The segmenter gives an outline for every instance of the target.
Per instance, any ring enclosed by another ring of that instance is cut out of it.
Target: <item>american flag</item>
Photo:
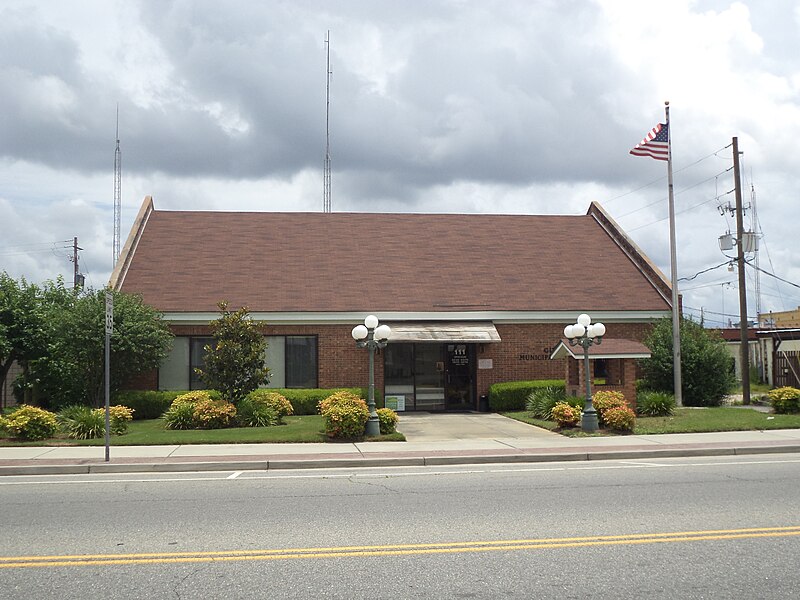
[[[659,160],[668,160],[669,156],[669,145],[668,124],[659,123],[648,133],[643,140],[630,151],[631,155],[638,156],[650,157]]]

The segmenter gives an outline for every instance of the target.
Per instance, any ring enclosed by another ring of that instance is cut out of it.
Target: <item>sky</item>
[[[78,237],[79,265],[89,287],[105,286],[113,265],[113,173],[118,106],[122,173],[122,244],[145,195],[152,195],[157,210],[322,211],[326,133],[326,50],[330,50],[331,203],[333,211],[445,213],[585,214],[591,201],[597,201],[665,274],[670,275],[667,163],[628,153],[664,116],[664,103],[669,100],[674,174],[678,276],[685,312],[713,327],[738,321],[738,279],[717,239],[735,228],[731,141],[737,136],[741,159],[745,228],[759,234],[759,252],[746,255],[765,272],[747,267],[748,316],[800,307],[800,253],[795,251],[800,173],[796,140],[800,131],[800,0],[741,1],[705,0],[351,0],[330,1],[3,0],[0,15],[0,270],[33,282],[72,277],[72,239]],[[574,274],[591,284],[593,256],[587,255],[587,271]]]

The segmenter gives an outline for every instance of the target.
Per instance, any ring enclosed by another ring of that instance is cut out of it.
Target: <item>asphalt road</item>
[[[800,487],[800,455],[521,465],[307,471],[86,476],[6,477],[0,481],[2,548],[0,559],[0,598],[571,598],[790,598],[800,589],[800,517],[797,510]]]

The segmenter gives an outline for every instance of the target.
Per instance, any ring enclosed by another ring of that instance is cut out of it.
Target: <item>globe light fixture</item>
[[[364,323],[353,328],[351,334],[359,348],[367,348],[369,352],[369,373],[368,406],[370,416],[367,422],[365,432],[365,436],[375,436],[380,435],[380,427],[375,405],[374,392],[374,358],[375,350],[386,347],[392,331],[388,325],[379,325],[379,319],[374,315],[369,315],[365,318]]]
[[[592,402],[591,387],[591,380],[589,364],[589,347],[594,344],[600,345],[607,329],[604,324],[600,322],[592,324],[590,316],[584,313],[578,316],[576,323],[565,327],[564,336],[568,339],[571,346],[581,345],[584,350],[584,366],[586,399],[581,421],[581,427],[584,432],[592,432],[598,430],[598,421],[597,414]]]

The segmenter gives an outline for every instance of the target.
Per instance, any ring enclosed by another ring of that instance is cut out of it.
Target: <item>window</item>
[[[317,336],[288,335],[290,336],[267,336],[267,349],[265,353],[265,362],[270,371],[269,388],[317,388],[318,381]],[[187,390],[204,389],[205,385],[195,371],[196,367],[202,369],[205,363],[205,345],[214,346],[213,337],[195,337],[183,336],[174,338],[173,347],[159,369],[159,390]]]
[[[267,387],[276,388],[316,388],[318,384],[317,336],[311,336],[288,335],[289,336],[268,336],[268,345],[265,358],[267,366],[270,371],[270,381]]]
[[[203,367],[205,354],[204,345],[214,345],[213,337],[191,337],[181,336],[173,338],[173,345],[168,355],[160,366],[159,371],[159,382],[158,386],[160,390],[186,390],[203,389],[205,386],[193,369]]]
[[[158,388],[161,390],[189,390],[189,372],[187,367],[190,363],[189,356],[190,346],[188,337],[175,337],[170,352],[161,365],[158,373],[159,379]]]
[[[202,369],[205,365],[205,345],[214,346],[214,339],[210,337],[192,337],[190,340],[190,370],[189,374],[190,380],[190,390],[205,389],[205,385],[201,380],[199,376],[195,371],[196,367]]]

